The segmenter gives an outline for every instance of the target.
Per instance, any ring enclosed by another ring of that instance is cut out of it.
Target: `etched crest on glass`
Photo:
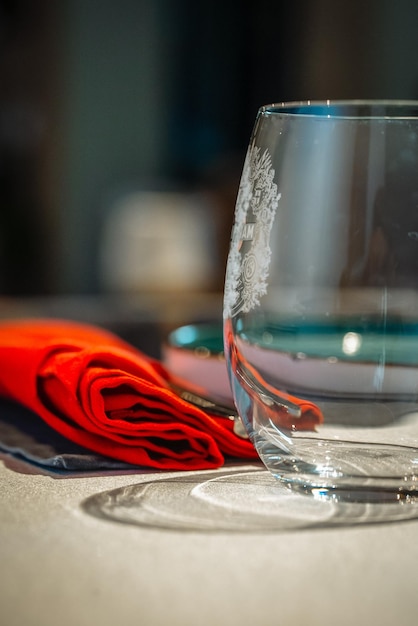
[[[224,303],[224,317],[233,317],[242,312],[248,312],[260,303],[260,298],[266,294],[271,254],[269,243],[270,233],[281,195],[274,180],[275,171],[272,167],[271,157],[267,149],[261,152],[260,148],[254,145],[248,150],[244,166],[237,199],[231,245],[227,266]]]

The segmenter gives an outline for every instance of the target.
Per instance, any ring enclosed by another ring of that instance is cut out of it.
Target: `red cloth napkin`
[[[150,358],[109,332],[93,326],[57,320],[27,320],[0,324],[0,396],[19,402],[36,413],[50,426],[68,439],[97,453],[133,464],[151,468],[177,470],[214,468],[223,465],[226,456],[253,460],[257,455],[251,443],[234,434],[232,421],[210,416],[177,396],[170,388],[170,375],[159,362]]]

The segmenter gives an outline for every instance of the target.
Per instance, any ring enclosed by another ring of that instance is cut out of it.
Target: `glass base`
[[[297,443],[298,457],[290,451],[284,451],[270,441],[256,436],[254,443],[259,455],[267,469],[278,479],[289,487],[292,491],[311,495],[318,499],[340,502],[375,503],[394,503],[418,501],[418,449],[414,448],[384,444],[359,443],[348,441],[333,441],[324,439],[298,438]]]

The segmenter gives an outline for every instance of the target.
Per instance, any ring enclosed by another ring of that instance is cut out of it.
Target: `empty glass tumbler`
[[[348,501],[412,501],[418,493],[418,102],[364,101],[338,102],[327,101],[268,105],[259,109],[244,165],[237,202],[226,275],[224,301],[224,340],[228,371],[237,409],[248,433],[266,467],[290,488],[320,497]]]

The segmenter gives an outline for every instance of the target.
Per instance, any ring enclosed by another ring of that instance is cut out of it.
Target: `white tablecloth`
[[[4,455],[0,463],[0,623],[9,626],[116,626],[160,626],[212,626],[216,624],[236,626],[276,626],[280,625],[327,626],[377,625],[382,626],[416,626],[418,618],[418,521],[288,530],[255,528],[234,530],[234,519],[239,519],[239,502],[230,486],[231,508],[219,506],[219,516],[230,529],[196,529],[192,519],[187,530],[187,510],[184,515],[184,526],[164,528],[164,489],[154,501],[161,510],[157,526],[134,525],[96,516],[84,505],[96,497],[105,508],[104,492],[118,493],[126,486],[163,481],[169,503],[171,490],[196,477],[191,473],[106,475],[70,477],[47,475]],[[181,519],[182,500],[178,499]]]

